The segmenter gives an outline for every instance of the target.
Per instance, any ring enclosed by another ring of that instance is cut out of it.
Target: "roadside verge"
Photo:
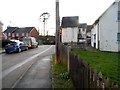
[[[62,62],[59,64],[55,64],[55,55],[53,55],[51,63],[51,68],[52,82],[52,87],[53,89],[60,88],[64,88],[62,89],[67,88],[74,88],[71,78],[69,77],[69,73],[67,72],[67,68]]]

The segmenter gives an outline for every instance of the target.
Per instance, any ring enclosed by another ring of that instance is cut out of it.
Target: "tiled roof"
[[[71,27],[78,27],[79,17],[77,16],[74,16],[70,17],[64,17],[62,18],[62,22],[61,26],[62,28]]]
[[[9,27],[3,32],[6,33],[28,33],[35,27],[26,27],[22,28],[14,27]]]
[[[92,27],[92,25],[87,25],[87,32],[91,31]]]
[[[27,27],[23,28],[19,28],[14,31],[14,33],[28,33],[35,27]]]
[[[16,27],[7,27],[7,29],[3,32],[6,33],[12,33],[18,28]]]
[[[81,28],[86,28],[87,27],[87,23],[80,23],[78,27]]]

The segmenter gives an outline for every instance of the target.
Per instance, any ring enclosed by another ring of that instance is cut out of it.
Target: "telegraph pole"
[[[56,62],[54,63],[59,64],[60,62],[60,31],[59,33],[60,27],[60,22],[59,18],[60,20],[59,15],[59,0],[56,0]]]
[[[48,17],[49,19],[50,14],[48,12],[44,12],[46,13],[42,13],[40,16],[40,19],[42,19],[42,21],[44,24],[44,37],[45,35],[45,27]]]

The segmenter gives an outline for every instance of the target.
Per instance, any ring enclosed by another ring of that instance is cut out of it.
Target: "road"
[[[4,54],[2,54],[2,78],[1,77],[0,79],[2,79],[2,84],[3,82],[2,87],[3,88],[9,88],[13,87],[15,83],[16,83],[23,73],[25,73],[27,69],[31,67],[30,66],[34,64],[38,59],[39,56],[39,59],[45,57],[45,56],[49,56],[53,54],[54,52],[55,54],[55,46],[49,45],[41,45],[43,46],[39,46],[38,48],[27,50],[29,51],[24,51],[20,53]]]

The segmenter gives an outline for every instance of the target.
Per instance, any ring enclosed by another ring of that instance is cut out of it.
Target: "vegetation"
[[[2,39],[4,40],[0,41],[0,47],[5,47],[6,44],[10,43],[10,40],[8,39]]]
[[[90,64],[91,67],[97,70],[97,72],[100,72],[101,71],[104,76],[107,77],[113,82],[119,83],[120,86],[120,75],[119,77],[120,73],[119,74],[120,70],[120,69],[118,65],[119,65],[118,62],[119,64],[120,60],[118,57],[120,56],[120,53],[108,52],[103,52],[95,50],[87,51],[86,50],[74,49],[74,52],[78,55],[80,55],[78,56],[86,62],[86,63]]]
[[[71,79],[69,77],[69,73],[67,72],[67,68],[63,63],[59,64],[55,64],[55,55],[53,55],[53,59],[51,63],[52,63],[52,85],[54,89],[57,88],[73,88],[73,84]]]
[[[0,48],[1,51],[3,49],[1,48]]]

